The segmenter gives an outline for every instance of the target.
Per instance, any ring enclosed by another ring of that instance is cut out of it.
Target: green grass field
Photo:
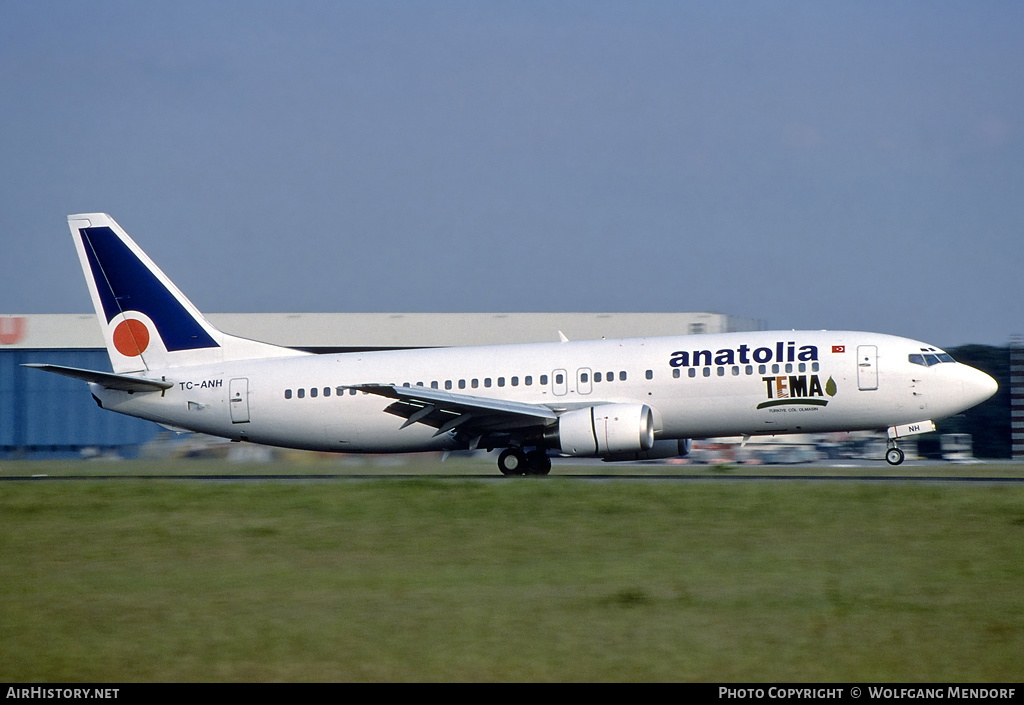
[[[790,482],[594,482],[555,477],[481,480],[418,479],[240,482],[141,480],[0,483],[0,681],[1020,681],[1024,671],[1024,487]],[[60,465],[32,464],[39,474],[60,474]],[[138,464],[121,463],[119,473],[140,472]]]

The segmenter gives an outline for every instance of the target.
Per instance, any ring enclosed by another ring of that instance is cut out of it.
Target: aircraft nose
[[[980,370],[967,366],[963,380],[963,386],[965,402],[969,407],[979,404],[993,396],[998,391],[998,383],[991,376]]]

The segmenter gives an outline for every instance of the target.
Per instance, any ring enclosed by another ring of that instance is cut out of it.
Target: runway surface
[[[591,459],[557,458],[548,476],[504,477],[488,459],[425,457],[419,455],[391,456],[322,456],[306,454],[257,462],[218,458],[55,460],[0,460],[0,482],[104,482],[157,480],[217,483],[248,482],[442,481],[533,482],[550,481],[700,483],[767,482],[991,484],[1024,485],[1024,463],[1007,461],[961,463],[911,460],[899,466],[890,466],[883,460],[847,459],[798,464],[708,464],[665,462],[607,463]]]
[[[1024,484],[1024,477],[973,475],[942,476],[938,475],[790,474],[555,474],[541,477],[506,477],[499,474],[378,474],[327,473],[323,474],[129,474],[107,475],[28,475],[0,476],[0,482],[50,482],[151,480],[209,482],[305,482],[434,480],[443,481],[545,481],[666,482],[806,482],[847,483],[982,484],[1015,485]]]

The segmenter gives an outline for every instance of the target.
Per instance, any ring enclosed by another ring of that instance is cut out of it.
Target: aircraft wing
[[[174,383],[163,380],[155,380],[97,371],[48,364],[32,363],[26,363],[22,366],[54,373],[88,382],[99,384],[106,388],[131,392],[146,392],[163,391],[172,387]]]
[[[457,394],[436,389],[418,386],[411,387],[375,384],[350,385],[348,388],[396,400],[384,410],[406,420],[401,429],[418,422],[437,429],[436,436],[455,429],[477,440],[490,433],[506,433],[529,428],[539,428],[552,424],[558,418],[555,412],[545,406],[534,404]]]

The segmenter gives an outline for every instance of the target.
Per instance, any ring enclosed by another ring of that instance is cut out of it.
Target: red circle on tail
[[[150,341],[150,334],[145,324],[139,320],[131,319],[125,319],[117,325],[113,333],[113,343],[116,350],[121,354],[127,357],[132,357],[140,355],[146,350]]]

